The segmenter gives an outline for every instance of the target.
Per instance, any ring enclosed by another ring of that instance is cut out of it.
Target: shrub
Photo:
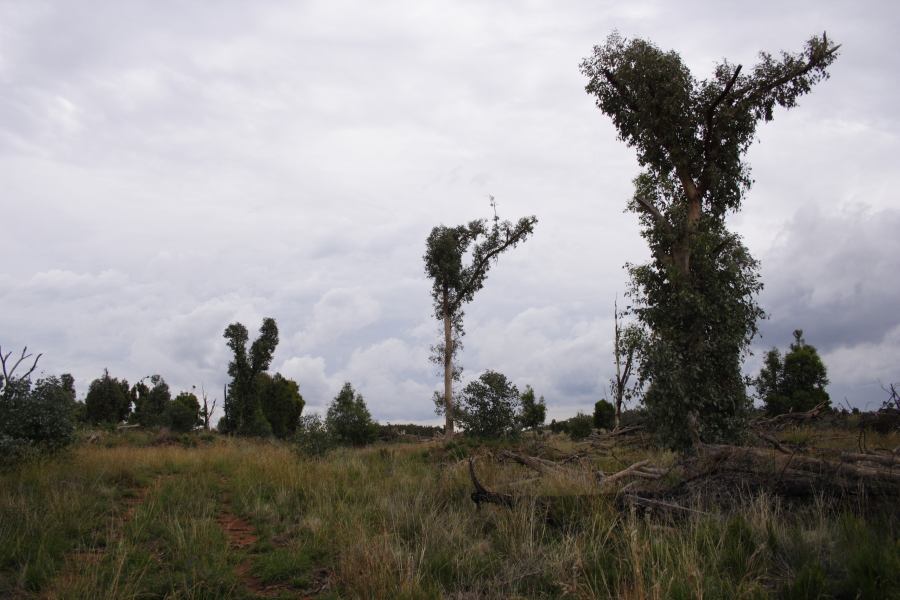
[[[569,418],[567,430],[570,437],[574,440],[580,440],[586,438],[592,432],[593,426],[593,418],[590,416],[580,412],[570,419]]]
[[[33,385],[29,380],[20,380],[8,386],[0,403],[0,454],[4,462],[16,462],[35,452],[53,452],[70,444],[75,440],[74,390],[71,386],[71,378],[48,377],[40,379]]]
[[[333,437],[329,432],[325,423],[317,413],[312,415],[299,417],[294,439],[297,451],[303,455],[316,456],[321,456],[336,445]]]
[[[179,432],[187,432],[191,431],[196,427],[202,423],[199,414],[200,407],[198,398],[193,393],[183,392],[174,399],[168,402],[163,416],[163,420],[168,427],[174,431]]]
[[[615,422],[615,407],[608,401],[604,399],[595,402],[593,416],[593,427],[600,429],[612,429]]]

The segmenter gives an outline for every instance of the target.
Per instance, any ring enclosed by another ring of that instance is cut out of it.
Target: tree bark
[[[444,351],[444,390],[445,412],[445,435],[449,437],[453,434],[454,430],[453,413],[452,388],[452,362],[453,350],[452,327],[449,303],[449,295],[446,289],[443,292],[443,304],[444,336],[445,340]]]

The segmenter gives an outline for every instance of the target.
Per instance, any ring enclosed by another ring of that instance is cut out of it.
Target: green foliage
[[[16,462],[32,454],[57,451],[71,444],[75,440],[74,393],[71,376],[65,373],[62,377],[45,377],[32,384],[28,379],[16,381],[13,385],[8,386],[0,400],[0,464]]]
[[[354,391],[350,383],[346,382],[341,390],[329,406],[326,416],[326,424],[329,432],[339,444],[359,446],[373,442],[376,438],[378,430],[377,425],[372,419],[362,396]]]
[[[257,385],[259,375],[267,371],[279,340],[277,324],[273,318],[264,318],[259,331],[259,336],[252,344],[248,352],[246,345],[249,338],[247,328],[240,323],[232,323],[226,328],[224,335],[233,354],[233,358],[228,367],[228,373],[232,380],[223,406],[224,414],[218,425],[221,432],[243,435],[271,435],[272,428],[266,419],[261,406]]]
[[[680,275],[655,263],[631,268],[632,284],[631,294],[637,306],[635,312],[650,331],[640,354],[640,373],[642,380],[649,382],[644,398],[650,424],[665,443],[674,447],[688,447],[696,438],[707,441],[734,441],[744,428],[750,404],[741,370],[741,361],[757,329],[755,324],[762,313],[754,299],[760,288],[756,263],[736,235],[729,234],[723,227],[715,226],[715,232],[700,232],[693,238],[703,250],[694,253],[691,267],[694,283],[687,284]]]
[[[239,431],[240,435],[255,437],[271,437],[273,433],[272,427],[262,410],[261,406],[257,405],[251,414],[246,416]]]
[[[108,370],[104,370],[104,375],[91,383],[85,399],[85,416],[89,423],[96,424],[104,423],[115,424],[123,422],[131,412],[131,398],[130,389],[127,381],[110,377]]]
[[[827,69],[838,53],[825,36],[812,38],[799,55],[782,54],[778,60],[763,52],[760,63],[747,73],[727,61],[718,64],[711,79],[696,81],[675,51],[664,52],[646,40],[625,40],[615,32],[580,65],[589,80],[585,90],[596,98],[597,106],[612,119],[622,141],[634,148],[643,171],[635,180],[635,194],[628,208],[640,214],[643,235],[651,249],[652,260],[645,265],[629,266],[634,312],[649,334],[640,352],[640,382],[648,384],[645,400],[651,423],[663,441],[674,447],[685,447],[697,441],[732,441],[744,427],[749,403],[739,367],[762,313],[754,300],[760,288],[758,265],[737,236],[726,229],[725,215],[739,209],[752,180],[743,157],[756,135],[757,123],[772,120],[775,105],[789,108],[816,83],[828,76]]]
[[[164,424],[164,414],[171,399],[169,387],[161,375],[156,374],[149,378],[152,387],[147,386],[142,379],[132,387],[130,393],[134,406],[134,410],[131,416],[131,420],[145,427],[150,427]]]
[[[432,280],[432,295],[435,316],[443,325],[442,340],[433,347],[431,360],[442,367],[444,375],[444,392],[436,400],[437,405],[443,400],[443,408],[438,410],[438,414],[444,414],[446,419],[445,431],[452,434],[454,417],[452,382],[459,381],[461,370],[453,361],[461,347],[460,341],[463,335],[463,305],[472,301],[475,295],[484,285],[488,271],[502,253],[525,241],[533,232],[537,220],[535,216],[524,217],[514,224],[509,221],[500,222],[496,215],[490,228],[485,220],[477,220],[455,227],[440,226],[433,228],[426,241],[426,252],[423,257],[426,275]],[[472,256],[469,264],[465,264],[464,257],[470,251]]]
[[[259,398],[263,413],[271,426],[272,434],[281,439],[286,439],[295,434],[305,403],[299,392],[298,384],[294,381],[286,378],[277,373],[273,376],[263,373],[257,377],[257,387]]]
[[[826,368],[814,347],[805,343],[802,330],[795,330],[794,341],[783,359],[777,348],[772,348],[766,355],[763,366],[755,382],[758,394],[763,400],[766,412],[770,415],[807,411],[822,403],[830,406],[830,399],[824,387],[828,384]]]
[[[518,433],[520,410],[520,401],[518,389],[501,373],[488,370],[477,379],[469,383],[464,389],[455,413],[455,420],[461,424],[467,435],[489,438],[510,436]]]
[[[611,429],[614,427],[615,419],[615,408],[609,401],[602,399],[596,402],[594,406],[593,418],[592,422],[594,427],[600,429]]]
[[[546,417],[546,404],[542,395],[539,400],[535,401],[535,394],[533,388],[528,384],[525,390],[521,395],[520,399],[521,405],[521,415],[520,420],[523,428],[534,430],[540,429],[544,424]]]
[[[580,412],[568,420],[566,426],[566,431],[573,440],[580,440],[589,436],[593,429],[593,423],[594,421],[592,416]]]
[[[432,438],[443,433],[442,427],[430,425],[423,425],[411,423],[378,424],[378,439],[384,441],[404,441],[402,436],[415,436],[421,438]]]
[[[303,416],[299,418],[294,440],[297,450],[301,454],[311,456],[322,456],[329,450],[336,446],[336,441],[327,428],[326,424],[318,414]]]
[[[198,398],[194,394],[187,392],[182,392],[167,404],[164,414],[163,420],[168,427],[174,431],[179,432],[189,432],[202,423],[199,413],[200,411],[200,406]]]

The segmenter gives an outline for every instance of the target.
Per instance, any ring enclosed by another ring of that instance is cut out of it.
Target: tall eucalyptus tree
[[[829,74],[827,70],[836,57],[838,48],[823,35],[811,38],[800,53],[760,54],[760,62],[750,70],[724,60],[715,67],[712,77],[697,81],[675,51],[664,52],[645,39],[626,40],[615,32],[580,65],[588,81],[586,89],[602,112],[611,118],[621,140],[635,149],[642,171],[635,180],[635,194],[627,207],[641,216],[642,232],[653,254],[650,263],[630,267],[635,312],[650,334],[641,354],[641,377],[649,383],[644,399],[661,436],[672,445],[684,447],[698,441],[734,438],[743,426],[748,402],[740,365],[762,312],[755,301],[760,287],[758,265],[740,239],[726,228],[725,215],[739,210],[752,182],[744,155],[756,137],[758,123],[772,121],[775,107],[794,108],[798,99]]]

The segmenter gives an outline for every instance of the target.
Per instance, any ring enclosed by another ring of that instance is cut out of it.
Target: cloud
[[[845,395],[853,405],[869,405],[881,397],[881,390],[868,385],[876,381],[900,381],[900,368],[893,359],[899,351],[897,333],[900,328],[900,316],[895,309],[900,295],[900,280],[895,276],[900,270],[900,240],[895,236],[900,227],[900,210],[889,208],[875,210],[865,206],[846,205],[836,210],[825,211],[819,208],[803,208],[778,233],[775,243],[763,254],[762,269],[766,287],[761,297],[761,304],[771,317],[761,324],[762,338],[758,344],[786,347],[794,329],[803,329],[806,341],[818,348],[828,368],[832,384],[830,391],[840,399]]]
[[[797,49],[808,36],[823,29],[844,46],[830,80],[819,85],[793,112],[778,111],[748,155],[756,183],[734,225],[763,265],[763,305],[771,314],[758,348],[789,343],[791,329],[802,326],[827,359],[834,395],[846,389],[851,401],[870,402],[871,379],[900,377],[878,353],[894,352],[896,271],[898,117],[892,103],[900,58],[889,53],[900,11],[888,2],[861,10],[841,5],[762,3],[739,13],[702,1],[676,6],[659,2],[504,3],[500,2],[348,2],[173,4],[156,2],[0,4],[0,167],[5,260],[0,270],[0,344],[43,351],[46,372],[73,371],[81,394],[104,367],[131,380],[160,371],[177,390],[202,382],[213,398],[224,384],[229,356],[221,334],[228,322],[241,321],[254,333],[264,315],[277,318],[282,338],[273,363],[298,382],[311,407],[325,407],[346,379],[359,388],[379,419],[434,420],[429,395],[440,383],[427,358],[436,327],[421,259],[429,229],[490,216],[487,194],[496,196],[503,219],[535,213],[540,219],[534,238],[501,259],[467,312],[464,363],[468,377],[494,367],[547,397],[551,416],[566,416],[604,396],[611,369],[612,300],[626,288],[622,265],[648,257],[634,215],[622,212],[639,165],[585,91],[578,62],[614,28],[680,51],[699,78],[706,77],[721,56],[753,65],[758,49]],[[872,365],[870,379],[857,366]]]

